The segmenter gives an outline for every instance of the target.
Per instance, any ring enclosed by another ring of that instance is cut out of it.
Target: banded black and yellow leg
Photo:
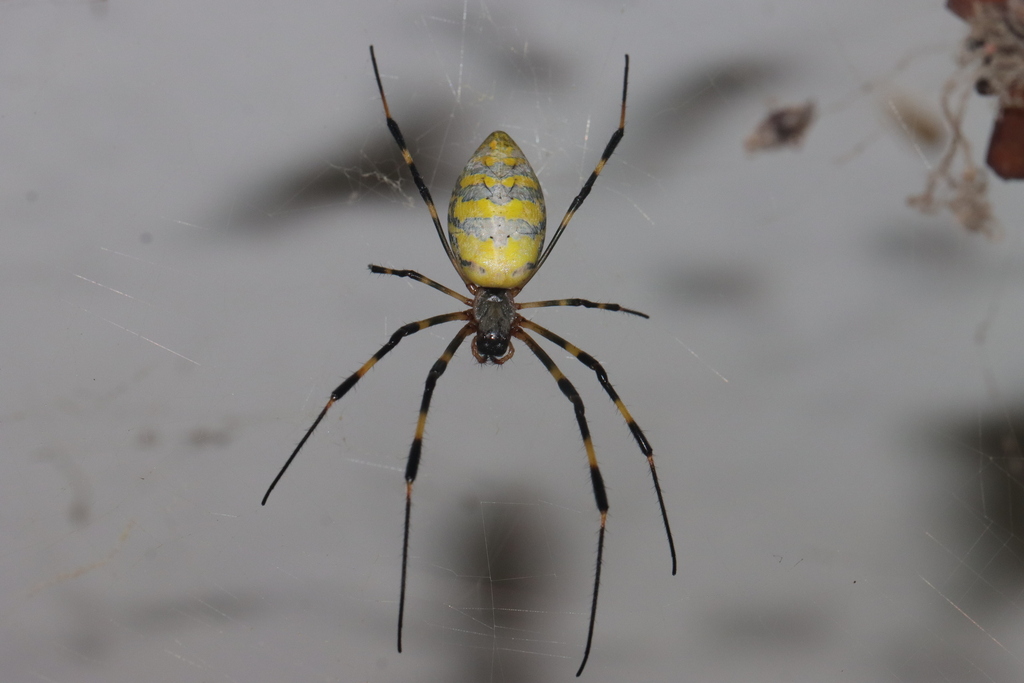
[[[523,327],[539,334],[570,353],[586,366],[595,372],[598,380],[625,420],[635,440],[649,465],[669,546],[672,563],[672,575],[676,574],[677,560],[674,542],[654,461],[653,450],[641,429],[632,416],[611,384],[604,369],[598,361],[592,356],[551,331],[531,321],[523,319],[519,324]]]
[[[394,332],[386,344],[355,372],[339,385],[332,393],[330,398],[318,416],[297,445],[269,487],[264,496],[261,504],[265,505],[270,494],[291,464],[298,453],[325,416],[332,405],[341,398],[382,358],[388,353],[405,337],[430,327],[441,324],[458,320],[468,320],[470,316],[470,311],[462,311],[433,317],[404,325]]]
[[[382,84],[373,46],[371,44],[370,49],[371,59],[376,80],[381,97],[388,128],[399,148],[405,162],[409,169],[416,187],[427,206],[439,238],[451,262],[466,284],[471,284],[464,275],[447,239],[430,192],[416,166],[397,123],[391,116]]]
[[[547,353],[525,332],[519,330],[514,333],[515,338],[522,340],[538,358],[556,381],[560,389],[573,405],[582,439],[586,450],[595,500],[601,517],[594,584],[587,638],[583,660],[575,676],[580,676],[588,660],[591,649],[595,625],[599,586],[603,555],[606,520],[609,507],[606,493],[585,415],[585,409],[581,398],[572,384],[564,375]]]
[[[528,308],[553,307],[565,306],[570,307],[582,307],[622,312],[648,319],[648,315],[634,309],[630,309],[614,303],[601,303],[578,298],[568,298],[563,299],[529,302],[517,304],[517,308],[521,309]]]
[[[405,269],[395,269],[371,264],[369,267],[370,271],[376,274],[383,274],[412,279],[427,285],[456,299],[469,306],[473,306],[473,299],[467,297],[423,275],[416,271]]]
[[[612,135],[598,163],[578,194],[573,200],[543,253],[539,259],[533,272],[534,274],[539,271],[562,234],[578,209],[589,195],[596,180],[624,135],[629,67],[629,56],[625,54],[625,60],[620,118],[619,126]]]
[[[406,486],[406,501],[404,523],[400,597],[397,638],[398,653],[402,651],[402,636],[407,577],[408,554],[411,513],[411,501],[412,487],[417,474],[421,455],[423,438],[427,416],[432,396],[437,380],[445,371],[455,352],[469,334],[474,331],[472,325],[467,324],[458,333],[432,367],[428,374],[422,399],[415,435],[411,446],[405,474]]]

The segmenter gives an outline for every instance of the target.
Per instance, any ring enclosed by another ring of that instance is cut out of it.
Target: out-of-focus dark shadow
[[[943,633],[943,627],[957,629],[961,637],[922,639],[919,633],[893,639],[890,652],[882,658],[886,668],[897,680],[923,683],[937,678],[975,683],[999,680],[1016,680],[1019,675],[1019,659],[997,639],[1003,637],[998,628],[993,636],[990,627],[1020,616],[1024,573],[1024,461],[1019,437],[1024,429],[1024,397],[1004,404],[1008,409],[981,413],[971,409],[957,413],[936,415],[917,428],[913,450],[921,453],[919,475],[926,483],[929,495],[924,504],[927,527],[922,530],[929,545],[928,566],[920,569],[936,633]]]
[[[950,466],[949,487],[942,500],[944,525],[932,536],[950,563],[935,575],[943,577],[942,594],[956,596],[957,608],[979,621],[990,620],[992,613],[1014,607],[1019,613],[1021,592],[1024,588],[1024,452],[1021,445],[1024,432],[1024,397],[1005,403],[1005,410],[940,418],[931,433],[939,436],[938,451]]]
[[[946,279],[953,272],[978,265],[985,268],[985,263],[978,263],[979,250],[977,242],[951,221],[944,217],[937,216],[926,225],[912,224],[899,224],[885,227],[876,234],[870,247],[881,263],[890,264],[905,272],[907,268],[917,269],[934,273]]]
[[[274,170],[269,178],[255,180],[226,206],[224,225],[247,232],[276,229],[285,223],[284,215],[368,202],[381,203],[420,201],[381,112],[379,127],[369,135],[351,136],[346,142],[325,146],[325,151],[314,158],[296,161],[290,168]],[[654,174],[664,169],[676,158],[685,156],[689,147],[704,138],[723,112],[752,91],[763,92],[765,84],[781,79],[786,70],[782,63],[754,57],[711,64],[696,72],[687,71],[674,83],[646,85],[645,90],[660,93],[652,100],[631,100],[628,127],[631,155],[645,158],[644,167]],[[451,158],[451,141],[476,140],[481,134],[472,115],[452,116],[451,98],[439,92],[413,108],[392,101],[392,112],[427,183],[439,167],[444,178],[454,179],[465,160]],[[486,69],[500,88],[527,89],[540,97],[558,91],[570,78],[569,70],[556,51],[531,48],[528,53],[491,47],[474,50],[481,54],[474,70]],[[450,192],[446,181],[430,188],[441,214]],[[477,142],[467,142],[467,156]]]
[[[66,452],[62,449],[48,448],[40,452],[40,457],[44,460],[49,462],[62,473],[67,483],[66,492],[70,494],[67,504],[66,513],[69,522],[76,528],[85,528],[89,523],[93,504],[92,487],[87,472],[70,453]]]
[[[703,140],[717,139],[711,132],[722,123],[725,114],[754,93],[771,92],[768,86],[782,82],[793,69],[785,61],[760,55],[737,57],[704,65],[697,69],[685,64],[678,65],[680,74],[674,81],[653,85],[648,78],[643,90],[658,93],[654,98],[630,101],[627,131],[634,158],[644,158],[644,169],[655,174],[662,173],[678,159],[686,157]],[[740,145],[748,130],[736,130],[736,144]]]
[[[446,612],[442,621],[444,647],[451,649],[443,680],[474,682],[483,680],[542,681],[563,667],[569,676],[578,664],[574,658],[580,655],[585,632],[563,633],[567,621],[563,616],[570,590],[582,591],[575,598],[586,600],[586,590],[558,571],[557,556],[567,546],[550,506],[538,502],[539,495],[525,486],[505,483],[488,486],[486,501],[479,496],[480,487],[459,502],[441,527],[444,536],[433,539],[439,544],[438,558],[443,557],[456,577],[447,596]]]
[[[230,217],[223,222],[231,229],[248,232],[274,230],[293,221],[285,219],[292,214],[337,208],[356,203],[403,203],[411,200],[420,201],[396,143],[388,131],[382,110],[379,125],[374,133],[367,136],[350,135],[347,141],[330,146],[314,158],[298,160],[286,169],[273,169],[268,178],[254,180],[224,212]],[[460,139],[469,133],[465,130],[468,123],[457,118],[449,122],[450,109],[437,98],[435,102],[418,105],[408,112],[394,111],[406,141],[421,173],[429,179],[432,175],[445,138]],[[447,203],[448,191],[431,188],[435,200],[441,208]]]
[[[720,650],[724,656],[740,654],[748,655],[757,650],[781,654],[810,650],[820,647],[829,641],[831,634],[829,629],[831,617],[825,609],[817,607],[809,600],[802,604],[795,604],[788,602],[775,604],[753,603],[745,599],[742,604],[720,610],[707,618],[706,626],[716,649]]]
[[[482,51],[480,64],[500,82],[506,87],[527,89],[543,92],[555,91],[567,87],[571,80],[571,71],[562,51],[557,48],[544,48],[532,45],[526,53],[512,46],[507,49],[487,49]]]
[[[265,180],[256,180],[231,207],[229,225],[248,232],[274,229],[285,223],[283,215],[368,202],[378,204],[420,200],[395,142],[389,133],[381,109],[378,126],[367,135],[351,136],[346,142],[325,146],[324,152],[311,159],[297,160],[292,166]],[[429,186],[436,168],[442,169],[442,175],[452,181],[467,159],[451,158],[450,141],[466,141],[466,158],[482,138],[471,115],[451,116],[453,103],[450,92],[440,89],[412,107],[391,95],[389,103],[412,155]],[[549,93],[563,86],[570,78],[569,70],[559,51],[533,46],[526,50],[504,38],[498,40],[493,37],[489,40],[467,42],[464,58],[474,71],[487,73],[486,82],[494,81],[502,89],[526,89],[540,94]],[[429,187],[442,215],[451,189],[446,181],[443,186]],[[393,72],[400,63],[389,67]]]
[[[235,587],[231,591],[209,592],[162,598],[141,597],[127,602],[113,602],[108,595],[73,586],[55,591],[63,619],[62,645],[69,652],[96,662],[106,662],[114,658],[126,629],[145,634],[185,633],[199,626],[226,623],[240,619],[252,619],[264,611],[266,604],[265,597],[253,592]]]
[[[237,590],[234,586],[231,592],[208,592],[195,595],[178,596],[161,599],[142,599],[132,604],[121,617],[129,627],[148,632],[173,632],[192,627],[200,619],[206,623],[217,623],[255,617],[265,611],[266,597],[246,589]]]
[[[474,21],[475,31],[467,32],[462,21],[442,21],[434,25],[439,43],[457,47],[466,68],[481,69],[490,75],[505,88],[520,88],[548,92],[568,86],[572,80],[571,62],[563,44],[557,42],[544,44],[540,35],[524,35],[510,28],[521,24],[528,9],[525,5],[499,4],[488,5],[483,13]],[[449,18],[454,19],[452,10],[460,14],[464,9],[460,6],[437,7],[439,17],[449,13]]]
[[[713,263],[707,261],[699,263],[686,263],[662,278],[662,291],[677,305],[710,310],[721,309],[745,309],[753,307],[764,298],[768,285],[768,279],[756,264],[733,261],[724,261]]]

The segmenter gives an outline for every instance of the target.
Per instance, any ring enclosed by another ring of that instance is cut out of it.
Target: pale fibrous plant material
[[[788,147],[794,148],[800,146],[814,119],[816,107],[812,99],[802,104],[777,107],[772,108],[751,134],[744,140],[744,147],[747,152],[753,152],[782,149]]]
[[[371,272],[412,279],[460,301],[469,308],[409,323],[396,330],[385,345],[336,388],[266,491],[263,504],[330,408],[406,336],[444,323],[462,321],[462,326],[428,373],[417,423],[405,470],[406,491],[397,637],[397,649],[401,653],[408,568],[412,490],[421,459],[427,415],[435,385],[461,344],[471,335],[470,350],[478,363],[501,365],[514,355],[513,338],[525,344],[544,366],[573,407],[589,465],[593,493],[600,516],[595,572],[584,655],[576,675],[581,675],[590,654],[593,641],[609,504],[581,397],[567,377],[529,332],[539,335],[577,359],[592,372],[623,418],[649,467],[669,547],[673,575],[676,571],[676,552],[650,443],[609,381],[606,371],[594,357],[551,331],[521,316],[521,309],[570,306],[622,312],[645,318],[647,314],[615,304],[574,298],[518,303],[514,298],[539,270],[586,197],[624,135],[630,57],[625,56],[619,125],[610,138],[597,165],[572,202],[545,249],[546,213],[540,182],[521,149],[506,132],[494,131],[482,142],[457,179],[449,205],[447,237],[430,192],[422,178],[387,103],[374,51],[370,46],[371,61],[388,128],[429,211],[433,225],[451,263],[472,296],[466,296],[415,271],[370,265]]]
[[[944,85],[940,101],[944,120],[951,130],[951,139],[936,166],[929,172],[923,193],[908,197],[908,204],[926,213],[948,210],[965,229],[995,240],[1003,236],[987,196],[987,172],[973,160],[972,147],[962,128],[972,93],[996,96],[1000,112],[1024,106],[1024,0],[1008,0],[1005,5],[975,3],[973,15],[968,18],[969,30],[957,57],[959,69]]]
[[[943,116],[952,133],[949,144],[936,165],[928,174],[924,192],[907,198],[908,205],[928,214],[932,214],[944,209],[949,211],[967,231],[980,233],[993,239],[1001,235],[987,196],[987,173],[972,160],[972,147],[961,129],[971,91],[970,81],[951,77],[944,86],[941,101]],[[958,159],[961,163],[958,169],[954,168]]]

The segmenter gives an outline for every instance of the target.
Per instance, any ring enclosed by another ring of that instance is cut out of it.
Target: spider
[[[472,296],[468,297],[414,271],[369,265],[370,272],[412,279],[444,293],[470,307],[466,310],[431,317],[399,327],[385,345],[332,392],[329,400],[299,442],[267,490],[262,505],[332,405],[343,397],[371,368],[407,336],[442,323],[461,321],[465,322],[428,374],[415,432],[405,470],[406,494],[398,623],[398,649],[401,653],[408,563],[412,489],[420,463],[426,419],[435,385],[464,339],[474,334],[470,348],[478,363],[504,364],[514,353],[512,338],[521,341],[536,355],[573,406],[589,464],[592,486],[600,518],[596,566],[585,651],[576,676],[582,673],[590,654],[594,632],[607,516],[609,505],[580,395],[554,362],[528,332],[535,332],[569,353],[592,371],[625,420],[650,469],[669,546],[673,576],[676,572],[676,553],[651,446],[607,378],[605,370],[595,358],[549,330],[523,317],[518,311],[528,308],[571,306],[619,311],[648,319],[647,314],[612,303],[599,303],[577,298],[517,303],[514,299],[544,263],[624,135],[629,58],[626,54],[620,120],[592,174],[572,202],[543,253],[546,221],[544,198],[536,175],[522,151],[507,133],[493,131],[475,152],[457,180],[449,206],[447,240],[430,193],[419,172],[387,104],[373,47],[369,46],[371,60],[388,127],[428,209],[447,256]]]

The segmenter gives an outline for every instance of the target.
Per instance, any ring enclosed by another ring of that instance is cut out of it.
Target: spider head
[[[500,331],[495,331],[491,331],[478,333],[474,341],[474,349],[476,357],[482,362],[491,362],[496,364],[500,364],[507,360],[506,355],[512,356],[509,352],[510,346],[510,340],[507,334],[503,335]]]

